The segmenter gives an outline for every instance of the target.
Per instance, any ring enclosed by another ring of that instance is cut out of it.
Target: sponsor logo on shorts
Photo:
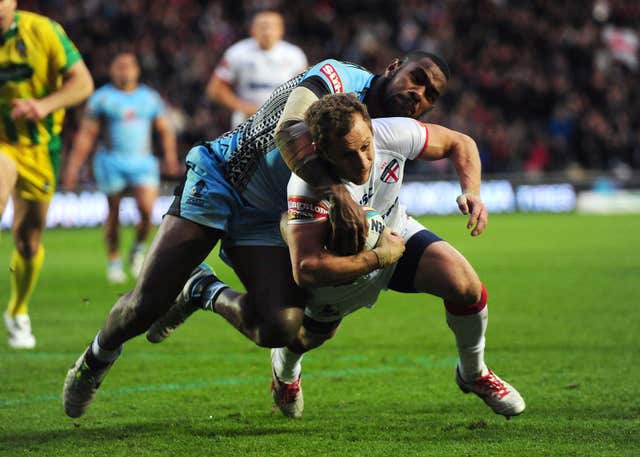
[[[330,81],[333,87],[334,93],[343,93],[343,85],[340,77],[334,67],[330,64],[325,64],[320,68],[320,72],[324,74]]]
[[[202,191],[206,188],[206,184],[204,180],[199,180],[190,191],[190,195],[197,197],[201,197],[202,193]]]
[[[204,180],[199,180],[194,186],[189,193],[190,196],[185,200],[187,204],[199,207],[205,207],[205,201],[202,197],[203,192],[206,187],[206,184]]]
[[[305,222],[317,221],[327,219],[329,215],[329,210],[323,203],[308,197],[290,196],[288,199],[288,221]]]
[[[385,166],[381,175],[381,180],[386,183],[396,183],[399,179],[400,165],[397,159],[393,159],[392,161]]]

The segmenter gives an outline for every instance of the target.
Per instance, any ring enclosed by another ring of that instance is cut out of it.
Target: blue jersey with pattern
[[[144,156],[152,153],[152,131],[153,121],[164,112],[164,104],[159,94],[154,90],[144,85],[138,86],[134,91],[128,92],[123,91],[110,84],[106,84],[97,90],[89,99],[87,105],[87,116],[100,122],[101,130],[97,152],[112,154],[118,156]]]
[[[345,92],[354,94],[363,102],[375,75],[358,65],[331,59],[322,61],[276,88],[268,100],[260,107],[256,113],[236,128],[211,143],[217,143],[212,149],[214,153],[224,164],[226,179],[253,204],[259,206],[261,202],[268,203],[277,198],[286,203],[286,186],[290,173],[281,157],[275,142],[275,129],[290,94],[295,87],[303,86],[313,91],[319,98],[327,94]]]

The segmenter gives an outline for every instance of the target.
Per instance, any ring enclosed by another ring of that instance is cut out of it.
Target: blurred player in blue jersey
[[[93,162],[93,169],[98,188],[107,195],[109,212],[104,227],[108,258],[107,279],[113,283],[121,283],[127,280],[119,250],[119,208],[124,189],[131,186],[140,214],[140,221],[136,228],[136,238],[129,256],[132,273],[137,277],[142,267],[144,258],[144,244],[151,228],[151,215],[154,202],[158,195],[160,171],[158,161],[152,152],[152,132],[154,127],[158,132],[164,155],[164,172],[174,175],[178,173],[179,165],[177,161],[175,133],[164,113],[164,104],[159,94],[148,86],[139,84],[140,69],[135,54],[123,51],[113,58],[110,70],[112,83],[102,86],[90,97],[82,123],[71,152],[63,183],[67,190],[75,189],[79,170],[93,148],[95,141],[99,139]]]
[[[122,296],[114,306],[102,329],[69,371],[64,386],[64,409],[69,416],[78,417],[85,412],[97,389],[121,351],[124,342],[149,329],[148,340],[159,341],[197,309],[205,307],[218,313],[259,346],[284,347],[295,338],[303,320],[305,292],[294,283],[288,250],[279,233],[280,214],[287,209],[287,183],[293,170],[331,202],[333,239],[342,242],[332,246],[337,252],[348,254],[362,249],[366,224],[360,208],[326,162],[315,154],[303,119],[306,108],[325,94],[350,92],[366,104],[372,117],[401,116],[419,118],[431,108],[445,88],[449,75],[446,63],[432,54],[416,52],[390,64],[383,75],[376,75],[358,66],[335,60],[325,60],[280,86],[257,112],[234,130],[213,141],[204,142],[192,148],[187,157],[187,175],[175,193],[175,199],[157,234],[134,290]],[[219,240],[222,244],[222,255],[231,264],[247,290],[244,294],[228,288],[208,268],[198,267]],[[486,209],[475,189],[464,189],[459,201],[471,214],[468,224],[473,236],[483,232],[487,219]],[[475,304],[475,297],[467,297],[464,290],[454,290],[451,295],[460,299],[462,306]]]

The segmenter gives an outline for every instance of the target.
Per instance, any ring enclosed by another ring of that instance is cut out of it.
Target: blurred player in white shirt
[[[256,112],[258,107],[266,101],[276,87],[307,68],[306,54],[298,47],[282,39],[285,31],[283,16],[279,13],[271,10],[259,12],[253,17],[250,30],[251,37],[237,42],[226,50],[221,61],[213,73],[206,90],[207,96],[212,100],[233,111],[231,118],[232,129]]]

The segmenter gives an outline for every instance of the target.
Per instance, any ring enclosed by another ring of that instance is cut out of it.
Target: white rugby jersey
[[[369,179],[365,184],[358,185],[348,182],[344,183],[353,197],[360,205],[374,208],[383,216],[386,226],[406,236],[412,235],[417,228],[411,227],[411,233],[406,233],[407,217],[405,209],[399,202],[398,198],[403,179],[405,161],[419,158],[428,147],[428,130],[425,124],[409,118],[383,118],[372,120],[374,145],[374,161]],[[336,320],[364,306],[371,307],[375,302],[381,290],[385,289],[395,269],[394,265],[382,269],[376,270],[346,285],[313,288],[305,312],[310,317],[319,321],[331,321]],[[293,173],[288,186],[288,224],[305,224],[326,220],[329,216],[329,203],[318,195],[311,186]]]
[[[374,161],[368,181],[361,185],[357,185],[350,182],[343,182],[355,200],[361,205],[375,208],[384,219],[386,226],[399,231],[406,212],[399,203],[398,198],[403,179],[405,162],[416,159],[424,153],[428,144],[428,131],[426,125],[416,120],[405,118],[381,118],[372,120],[374,148]],[[296,175],[292,174],[287,190],[288,196],[288,211],[289,223],[308,223],[328,218],[329,204],[326,200],[322,200],[312,187]]]
[[[276,87],[307,68],[307,60],[303,51],[298,47],[285,41],[280,41],[269,50],[262,50],[254,38],[247,38],[236,43],[226,50],[220,63],[214,71],[215,75],[234,87],[237,96],[258,106],[265,102]],[[232,129],[247,118],[244,114],[236,111],[232,114],[231,123]]]

